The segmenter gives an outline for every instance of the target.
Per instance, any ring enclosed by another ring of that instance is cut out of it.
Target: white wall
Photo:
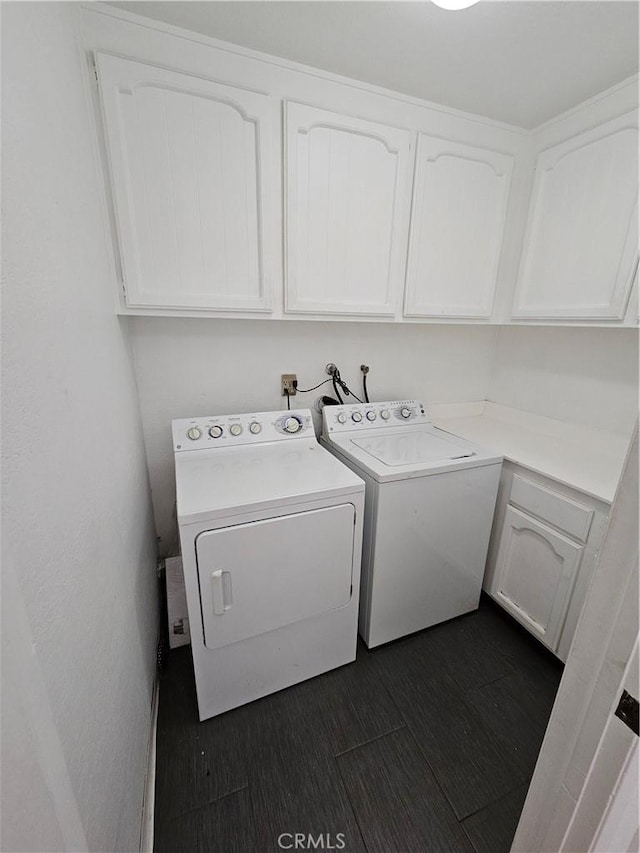
[[[308,388],[327,378],[323,368],[329,360],[338,364],[344,378],[360,397],[360,363],[370,365],[369,384],[371,400],[418,397],[429,403],[484,399],[487,392],[496,327],[460,326],[433,326],[326,322],[195,319],[135,318],[133,337],[137,376],[155,513],[163,552],[176,550],[174,513],[175,491],[170,424],[172,418],[256,410],[274,410],[286,406],[280,394],[280,373],[296,372],[300,386]],[[297,396],[291,405],[311,407],[320,394],[333,392],[330,385],[316,392]]]
[[[503,326],[498,333],[488,398],[494,402],[537,414],[589,427],[630,435],[638,413],[638,330],[632,329]]]
[[[102,218],[89,110],[75,35],[76,5],[59,3],[2,4],[3,345],[3,608],[3,673],[2,850],[137,850],[145,776],[157,634],[154,533],[136,390],[128,345],[113,308],[111,261]]]
[[[630,434],[635,421],[638,403],[638,332],[632,329],[524,327],[432,326],[326,322],[143,318],[132,318],[134,354],[156,522],[163,553],[177,552],[175,517],[175,488],[170,433],[171,418],[240,411],[276,409],[285,406],[279,394],[280,373],[295,372],[302,387],[310,387],[325,378],[324,366],[329,360],[337,363],[357,394],[360,387],[359,365],[364,361],[372,368],[369,376],[371,399],[419,396],[432,403],[488,399],[504,405],[588,427]],[[292,405],[310,406],[323,391],[298,396]]]

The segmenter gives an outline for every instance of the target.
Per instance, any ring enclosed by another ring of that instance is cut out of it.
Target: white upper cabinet
[[[159,67],[100,53],[96,54],[127,303],[131,307],[268,311],[272,301],[272,271],[269,253],[278,250],[265,239],[265,216],[272,216],[270,100],[268,96]]]
[[[501,153],[419,134],[413,197],[404,315],[414,317],[487,318],[491,316],[507,206],[513,158]]]
[[[624,316],[638,258],[638,112],[634,111],[543,151],[538,158],[528,225],[513,313],[515,318],[617,320]]]
[[[394,315],[401,297],[404,281],[411,166],[410,158],[411,134],[405,130],[293,102],[286,102],[285,194],[286,224],[286,311],[331,314]]]
[[[627,81],[530,132],[298,66],[283,60],[188,38],[186,33],[147,30],[141,43],[138,25],[120,16],[86,11],[81,14],[83,49],[95,57],[99,85],[90,90],[104,138],[104,164],[110,184],[108,221],[116,236],[118,310],[123,314],[192,315],[445,323],[466,322],[637,325],[638,286],[633,284],[638,258],[638,117],[636,81]]]

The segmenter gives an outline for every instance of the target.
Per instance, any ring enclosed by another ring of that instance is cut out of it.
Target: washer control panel
[[[266,412],[232,415],[217,415],[205,417],[172,420],[173,447],[175,452],[278,441],[297,438],[303,436],[314,436],[311,412],[307,409],[288,411]]]
[[[397,427],[403,424],[430,423],[423,403],[413,400],[404,400],[379,403],[325,406],[323,410],[323,433],[378,429],[386,427]]]

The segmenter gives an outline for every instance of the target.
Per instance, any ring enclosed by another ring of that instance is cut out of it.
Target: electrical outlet
[[[295,396],[297,392],[296,388],[297,382],[297,374],[281,374],[281,396]]]

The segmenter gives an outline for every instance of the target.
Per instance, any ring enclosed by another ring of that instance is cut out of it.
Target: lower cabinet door
[[[355,509],[350,503],[247,523],[204,532],[197,537],[196,549],[205,645],[209,648],[219,648],[343,606],[349,602],[352,594],[354,519]]]
[[[491,591],[498,602],[553,651],[556,651],[584,547],[566,538],[537,520],[509,505],[506,512]]]

